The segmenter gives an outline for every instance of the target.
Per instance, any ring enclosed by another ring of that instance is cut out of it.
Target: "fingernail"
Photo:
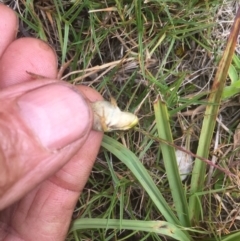
[[[90,111],[87,103],[83,96],[67,86],[59,84],[50,84],[26,93],[18,99],[18,103],[21,117],[25,123],[45,147],[52,149],[58,149],[68,145],[89,133],[90,123]]]

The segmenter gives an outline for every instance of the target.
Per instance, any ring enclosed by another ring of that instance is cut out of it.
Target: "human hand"
[[[0,240],[9,241],[26,240],[64,240],[68,229],[75,204],[86,182],[99,149],[103,133],[92,131],[92,112],[87,100],[95,101],[103,98],[98,93],[91,89],[83,86],[78,89],[68,84],[55,79],[57,75],[57,63],[54,51],[44,42],[31,38],[15,39],[18,23],[15,13],[5,6],[0,4],[0,111],[1,115],[0,122],[0,133],[1,137],[0,152],[0,211]],[[48,77],[48,79],[34,79],[26,71]]]

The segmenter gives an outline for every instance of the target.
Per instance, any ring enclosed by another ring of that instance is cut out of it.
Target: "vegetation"
[[[34,36],[47,41],[54,47],[58,55],[59,65],[63,67],[62,79],[75,84],[87,85],[96,89],[107,99],[113,96],[122,110],[127,110],[136,114],[140,120],[139,126],[127,132],[115,132],[104,136],[101,150],[86,187],[77,204],[72,225],[67,240],[182,240],[216,240],[231,241],[240,239],[239,202],[240,198],[239,187],[238,135],[239,113],[238,93],[240,86],[239,72],[240,62],[237,49],[227,77],[227,73],[233,51],[224,52],[236,12],[237,2],[220,0],[104,0],[80,0],[64,1],[55,0],[51,1],[5,1],[18,12],[21,22],[19,36]],[[175,152],[179,148],[195,159],[192,175],[182,182],[178,170]],[[223,64],[215,71],[221,59]]]

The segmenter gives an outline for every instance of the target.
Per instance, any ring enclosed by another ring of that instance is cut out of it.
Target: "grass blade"
[[[179,219],[182,225],[187,227],[190,226],[190,222],[188,212],[188,208],[186,196],[184,194],[185,192],[182,185],[177,164],[175,151],[174,147],[170,146],[165,143],[161,143],[160,146],[162,152],[163,158],[168,180],[170,187],[173,199]],[[158,98],[154,103],[154,108],[157,126],[159,138],[163,139],[170,143],[173,143],[171,131],[169,123],[169,118],[167,108],[165,103]]]
[[[209,104],[206,108],[205,115],[200,136],[198,148],[197,155],[208,159],[209,151],[215,126],[222,94],[226,79],[228,74],[228,70],[231,63],[234,52],[239,31],[240,27],[240,8],[239,8],[228,40],[227,45],[222,58],[219,64],[218,68],[209,98],[208,102]],[[189,202],[189,210],[190,220],[193,221],[198,222],[200,214],[201,207],[199,205],[199,201],[197,197],[196,193],[202,191],[204,186],[204,179],[206,168],[206,164],[199,159],[195,158],[195,164],[193,170],[191,182],[191,195]]]
[[[71,232],[82,229],[97,229],[101,228],[106,229],[119,229],[120,231],[120,226],[121,224],[121,229],[130,230],[143,231],[151,233],[152,232],[158,233],[158,234],[170,237],[176,240],[185,241],[191,240],[189,238],[182,229],[174,225],[164,221],[155,221],[125,220],[121,220],[121,222],[117,219],[97,219],[85,218],[83,219],[79,219],[73,222],[72,228],[71,228],[70,232]]]
[[[113,139],[105,135],[103,139],[102,146],[112,153],[127,166],[132,172],[141,184],[150,197],[167,221],[171,223],[180,225],[179,221],[172,211],[155,184],[145,168],[136,156],[129,150],[120,143]]]

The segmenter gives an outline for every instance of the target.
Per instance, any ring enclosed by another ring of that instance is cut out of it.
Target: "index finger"
[[[0,25],[0,33],[4,33],[5,34],[0,34],[0,57],[9,44],[16,38],[18,27],[18,20],[17,16],[13,10],[9,8],[5,5],[0,3],[0,14],[1,18]]]

